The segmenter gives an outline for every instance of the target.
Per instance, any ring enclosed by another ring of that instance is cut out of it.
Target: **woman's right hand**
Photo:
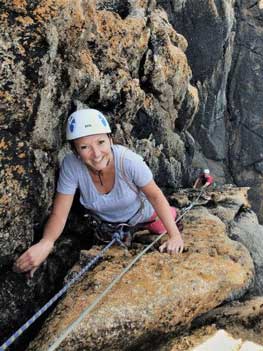
[[[20,256],[14,264],[13,268],[15,272],[20,272],[18,273],[26,272],[30,274],[28,275],[32,278],[34,273],[36,270],[47,257],[52,250],[54,246],[54,242],[44,238],[41,240],[36,244],[32,246]]]

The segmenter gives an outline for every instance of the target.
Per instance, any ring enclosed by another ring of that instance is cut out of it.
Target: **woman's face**
[[[74,144],[77,152],[83,162],[94,170],[98,171],[102,170],[108,165],[109,161],[112,157],[111,145],[111,141],[110,137],[106,134],[96,134],[98,135],[85,136],[74,140]]]

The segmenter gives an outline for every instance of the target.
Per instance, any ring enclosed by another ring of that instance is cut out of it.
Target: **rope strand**
[[[122,241],[126,233],[121,229],[115,232],[112,238],[112,241],[105,246],[98,255],[91,260],[85,267],[56,294],[37,312],[14,333],[0,346],[0,351],[4,351],[26,330],[52,305],[76,282],[80,279],[80,277],[92,267],[105,253],[115,242],[122,246],[126,248],[125,244]],[[103,293],[96,298],[94,302],[83,311],[76,321],[69,325],[61,335],[48,350],[49,351],[55,350],[75,326],[79,324],[86,314],[88,314],[97,304],[111,289],[136,262],[156,243],[167,233],[164,233],[160,235],[139,254],[135,258],[110,284],[104,291]],[[176,219],[175,224],[188,212],[197,204],[199,199],[203,193],[205,189],[202,188],[198,196],[189,206],[185,208],[182,214]]]
[[[119,275],[114,279],[112,281],[108,287],[87,307],[83,311],[76,320],[69,325],[54,342],[54,343],[50,345],[47,351],[54,351],[69,334],[72,331],[78,326],[87,314],[93,310],[96,306],[103,298],[113,287],[117,283],[121,280],[121,279],[139,259],[157,243],[166,233],[161,234],[151,243],[135,257]],[[202,193],[203,188],[196,200],[189,205],[180,216],[176,219],[175,224],[196,204]]]

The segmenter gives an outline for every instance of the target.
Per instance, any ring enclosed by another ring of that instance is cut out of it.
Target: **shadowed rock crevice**
[[[117,0],[113,0],[115,1],[109,0],[98,0],[96,4],[96,9],[98,10],[102,10],[111,11],[118,14],[122,19],[124,19],[129,15],[131,8],[130,1],[128,0],[121,0],[123,1]]]
[[[251,186],[250,197],[253,208],[259,216],[261,222],[261,213],[262,201],[258,194],[262,192],[262,177],[255,164],[254,158],[261,153],[262,139],[250,133],[255,130],[261,136],[262,86],[262,69],[263,65],[262,56],[262,3],[258,1],[207,1],[195,2],[190,0],[184,1],[164,1],[159,0],[158,4],[166,9],[170,21],[177,30],[185,36],[188,42],[188,48],[186,52],[193,73],[192,82],[198,89],[200,100],[200,107],[190,130],[200,147],[200,151],[196,152],[193,164],[198,167],[208,166],[217,177],[220,183],[233,181],[239,186]],[[213,31],[208,29],[213,27]]]

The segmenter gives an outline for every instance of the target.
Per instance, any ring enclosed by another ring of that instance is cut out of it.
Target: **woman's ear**
[[[80,159],[80,157],[77,151],[75,146],[74,141],[70,141],[70,147],[72,151],[78,159],[79,157]]]
[[[108,135],[108,136],[110,143],[111,147],[113,144],[113,140],[111,135]]]

